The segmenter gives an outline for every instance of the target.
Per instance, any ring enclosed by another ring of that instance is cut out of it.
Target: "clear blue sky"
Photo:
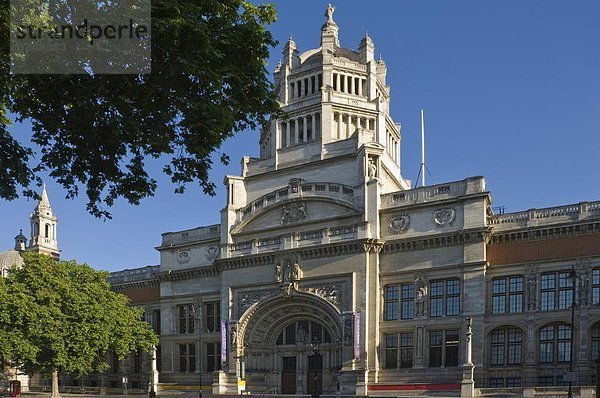
[[[388,66],[388,79],[392,92],[392,116],[403,125],[402,168],[405,178],[416,179],[420,162],[420,108],[426,111],[427,163],[433,176],[428,182],[438,183],[484,174],[496,206],[504,204],[509,212],[600,199],[600,2],[579,0],[441,1],[415,0],[365,1],[344,0],[336,3],[334,18],[339,26],[342,47],[356,48],[366,29],[374,40],[377,57],[380,53]],[[224,190],[221,183],[224,174],[239,174],[239,160],[243,154],[258,156],[257,132],[246,132],[228,141],[221,150],[231,155],[232,163],[229,167],[215,167],[211,175],[220,187],[216,198],[206,197],[191,187],[184,195],[173,195],[173,187],[164,179],[156,195],[135,208],[121,201],[112,210],[114,220],[103,222],[85,213],[84,199],[68,200],[56,184],[48,180],[48,191],[52,205],[59,218],[58,235],[63,259],[77,259],[98,269],[117,270],[159,263],[159,254],[154,249],[160,242],[162,232],[184,229],[219,222],[219,210],[224,206]],[[280,45],[272,51],[268,70],[272,70],[290,33],[302,52],[318,46],[320,29],[324,19],[325,1],[276,1],[278,20],[271,28]],[[11,248],[20,227],[28,234],[28,216],[35,203],[23,199],[11,202],[0,202],[0,249]],[[23,140],[28,138],[28,125],[13,128],[16,136]]]

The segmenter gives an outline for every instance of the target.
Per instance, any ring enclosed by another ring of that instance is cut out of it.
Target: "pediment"
[[[254,213],[247,219],[234,226],[231,232],[233,234],[252,232],[275,228],[283,228],[294,225],[299,225],[310,222],[315,222],[362,214],[360,210],[351,204],[339,201],[329,198],[313,198],[298,198],[280,202]]]

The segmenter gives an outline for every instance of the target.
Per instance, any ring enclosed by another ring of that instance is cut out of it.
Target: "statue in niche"
[[[425,316],[425,299],[426,291],[425,282],[422,277],[418,277],[415,281],[415,314],[417,317],[421,316]]]
[[[282,283],[282,267],[280,262],[277,262],[275,266],[275,281],[280,283],[281,281]]]
[[[302,326],[301,326],[298,331],[298,336],[297,340],[299,343],[303,343],[306,342],[307,333],[306,329]]]
[[[580,275],[579,280],[579,305],[582,306],[587,306],[588,304],[588,296],[589,282],[589,278],[588,274],[584,272]]]
[[[527,282],[528,286],[528,298],[527,309],[533,311],[536,309],[536,292],[537,276],[535,275],[530,275]]]
[[[368,158],[367,173],[368,177],[371,178],[376,178],[377,176],[377,166],[375,162],[375,158],[373,156],[369,156]]]
[[[292,281],[299,281],[300,279],[300,267],[297,261],[294,261],[293,268]]]

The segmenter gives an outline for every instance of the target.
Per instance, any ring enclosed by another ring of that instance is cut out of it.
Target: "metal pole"
[[[422,108],[421,113],[421,141],[422,139],[421,146],[421,160],[422,160],[421,164],[422,184],[421,186],[424,187],[425,185],[425,143],[424,139],[425,135],[424,128],[424,111]]]
[[[575,271],[573,267],[569,275],[569,279],[571,280],[572,286],[572,293],[571,316],[571,332],[570,347],[569,376],[572,377],[573,368],[574,340],[574,330],[575,300],[576,276]],[[568,397],[571,398],[573,397],[572,392],[572,387],[573,383],[570,378],[568,392]]]

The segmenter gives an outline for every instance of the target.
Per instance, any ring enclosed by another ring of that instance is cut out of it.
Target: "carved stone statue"
[[[332,24],[336,23],[333,21],[333,14],[335,10],[335,8],[330,4],[328,4],[328,6],[324,15],[327,19],[326,23],[328,24]]]
[[[377,176],[377,164],[376,166],[374,157],[370,156],[369,155],[367,169],[367,173],[369,178],[376,178]]]
[[[275,281],[280,283],[281,281],[282,283],[282,268],[281,263],[277,262],[275,266]]]
[[[536,307],[536,292],[537,276],[535,275],[530,275],[528,278],[527,282],[528,286],[528,296],[527,309],[531,311],[535,311]]]

